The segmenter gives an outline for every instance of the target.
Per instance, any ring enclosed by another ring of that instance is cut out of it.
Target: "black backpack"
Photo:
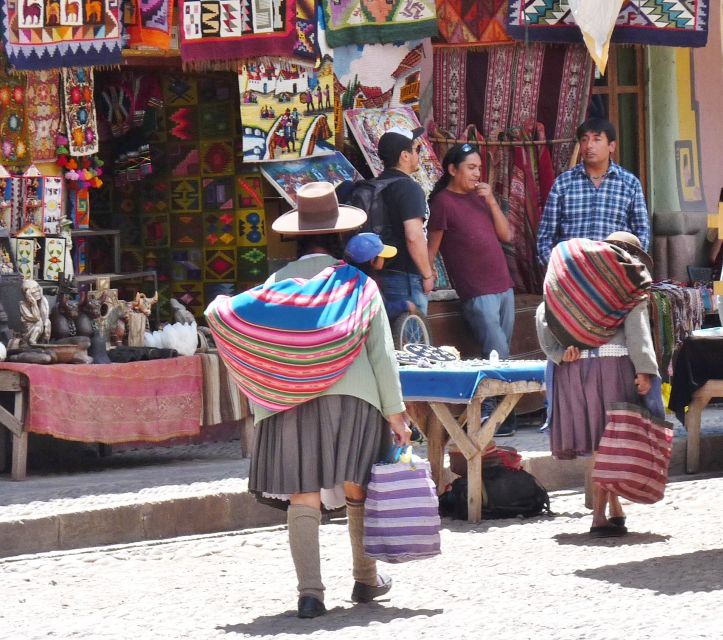
[[[380,236],[383,242],[387,243],[392,240],[391,223],[387,211],[387,206],[382,192],[392,183],[407,177],[405,176],[397,176],[389,178],[376,178],[355,182],[346,195],[343,204],[348,204],[364,210],[367,214],[367,220],[360,232],[372,232]]]
[[[518,516],[531,517],[544,513],[552,515],[548,493],[534,476],[523,470],[511,469],[503,465],[491,465],[483,468],[483,480],[487,500],[482,510],[483,519],[509,518]],[[455,479],[450,490],[440,497],[440,515],[466,520],[468,515],[467,510],[467,477]]]

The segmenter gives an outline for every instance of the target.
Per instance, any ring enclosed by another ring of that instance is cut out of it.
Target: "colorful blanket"
[[[558,244],[552,251],[544,284],[545,318],[552,333],[563,347],[596,348],[608,342],[623,322],[628,312],[646,299],[652,282],[650,274],[643,264],[618,247],[605,242],[585,239],[572,239]]]
[[[7,61],[0,46],[0,131],[2,135],[0,142],[0,163],[8,169],[22,171],[31,161],[29,145],[27,122],[27,79],[21,75],[7,73]]]
[[[707,41],[709,0],[646,0],[645,2],[626,0],[621,9],[612,37],[612,42],[632,44],[697,47],[705,46]],[[554,42],[582,42],[582,34],[574,20],[567,2],[563,0],[509,0],[509,10],[507,31],[515,40]]]
[[[234,297],[218,296],[207,308],[205,314],[221,356],[241,389],[250,399],[273,411],[284,411],[318,396],[340,379],[364,346],[371,321],[380,308],[381,300],[375,282],[355,268],[341,262],[327,268],[311,279],[289,278],[268,286],[261,285]]]
[[[436,0],[436,7],[439,30],[439,39],[435,44],[442,46],[473,46],[502,44],[510,42],[512,38],[506,32],[508,0]]]
[[[245,59],[257,56],[291,56],[297,37],[295,26],[296,4],[295,0],[261,3],[250,0],[226,0],[222,3],[210,2],[203,0],[180,0],[179,24],[181,43],[181,56],[184,63],[191,61],[221,61]]]
[[[131,47],[138,45],[147,45],[165,50],[169,50],[172,38],[171,33],[173,21],[174,0],[130,0],[133,9],[131,24],[127,24]]]
[[[64,107],[70,155],[81,156],[91,155],[98,152],[98,134],[95,101],[94,96],[94,77],[92,68],[77,68],[67,69],[63,68],[62,72],[64,95]]]
[[[201,386],[202,382],[201,359],[191,356],[170,359],[106,365],[41,365],[0,362],[0,369],[19,371],[29,378],[29,403],[25,426],[27,431],[50,435],[63,439],[85,442],[116,443],[138,441],[159,441],[179,436],[192,435],[199,433],[202,408]]]
[[[67,67],[105,65],[116,65],[121,63],[121,31],[119,21],[119,0],[13,0],[8,0],[0,4],[3,23],[3,38],[10,63],[15,70],[35,70]]]
[[[435,0],[322,0],[326,22],[326,35],[329,46],[336,47],[349,44],[384,43],[417,39],[434,36],[438,34]]]
[[[60,73],[56,70],[44,70],[27,74],[27,102],[26,115],[30,135],[31,151],[34,162],[54,162],[56,158],[56,138],[60,125],[61,116],[59,95]]]

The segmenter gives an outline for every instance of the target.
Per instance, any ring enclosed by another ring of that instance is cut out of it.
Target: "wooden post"
[[[468,499],[468,521],[472,523],[476,523],[480,522],[482,518],[483,494],[482,465],[483,451],[477,449],[476,453],[470,458],[467,461]],[[482,402],[480,398],[475,397],[471,401],[467,409],[467,434],[474,443],[481,428],[480,422],[481,418],[481,406]]]
[[[26,476],[27,454],[28,436],[27,432],[24,428],[19,436],[13,432],[13,445],[11,475],[12,480],[23,480]],[[25,405],[24,390],[15,391],[14,417],[22,424],[24,423],[24,413]]]

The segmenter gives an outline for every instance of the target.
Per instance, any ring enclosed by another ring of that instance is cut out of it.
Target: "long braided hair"
[[[450,148],[445,155],[442,162],[443,171],[442,175],[435,184],[428,198],[430,204],[436,195],[447,188],[453,176],[449,173],[449,166],[453,164],[456,168],[464,161],[466,157],[472,154],[479,154],[478,146],[468,143],[454,145]]]

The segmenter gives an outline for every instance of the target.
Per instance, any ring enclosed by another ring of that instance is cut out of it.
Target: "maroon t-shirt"
[[[466,300],[482,295],[501,293],[513,286],[505,257],[494,227],[490,211],[484,199],[474,193],[461,195],[445,189],[434,197],[430,204],[429,231],[444,231],[440,249],[447,270],[453,285],[460,299]]]

